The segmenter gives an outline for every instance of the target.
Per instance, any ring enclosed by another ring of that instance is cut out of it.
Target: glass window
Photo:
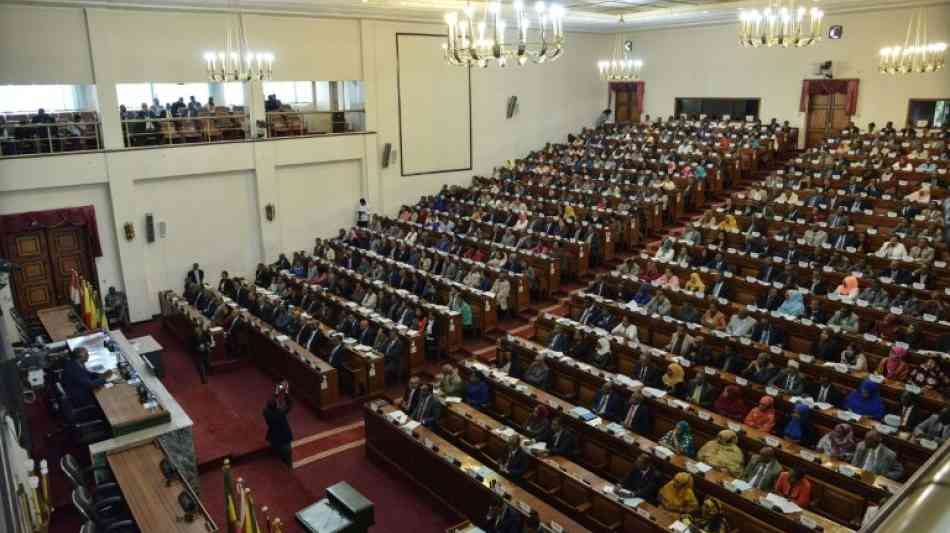
[[[209,83],[155,83],[153,86],[153,94],[162,104],[167,103],[174,102],[181,98],[187,103],[192,95],[200,104],[206,104],[210,95]]]
[[[343,109],[346,111],[363,111],[365,108],[365,102],[363,92],[363,83],[359,80],[349,80],[341,83],[343,90]]]
[[[80,92],[83,86],[71,85],[0,85],[0,108],[3,112],[12,113],[35,112],[42,107],[46,112],[79,110]]]
[[[137,83],[133,84],[119,84],[116,86],[117,92],[117,97],[119,105],[123,105],[128,109],[139,109],[142,103],[152,105],[152,93],[151,84],[147,83]]]
[[[308,81],[282,81],[278,82],[263,82],[263,90],[265,97],[273,94],[282,104],[297,105],[307,105],[313,103],[313,93],[312,82]]]
[[[331,111],[331,95],[330,86],[331,82],[325,81],[315,82],[316,90],[316,109],[320,111]]]
[[[220,105],[235,106],[243,106],[245,101],[244,84],[241,82],[222,83],[223,89],[223,101],[218,103]]]

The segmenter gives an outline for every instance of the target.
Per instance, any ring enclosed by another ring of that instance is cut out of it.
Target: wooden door
[[[631,122],[635,106],[635,93],[627,91],[614,91],[615,104],[614,117],[616,123],[627,123]]]
[[[21,267],[11,278],[17,310],[24,316],[33,316],[38,310],[57,305],[55,282],[49,258],[46,230],[40,230],[6,235],[5,246],[8,259]]]
[[[8,259],[22,268],[12,276],[12,285],[16,307],[23,317],[32,318],[38,310],[70,303],[69,287],[72,271],[76,270],[82,277],[96,284],[97,277],[89,248],[85,227],[61,227],[3,235],[3,243]]]
[[[808,112],[806,118],[806,147],[809,148],[820,145],[826,138],[833,137],[837,135],[848,126],[850,119],[846,109],[846,103],[847,95],[842,93],[827,95],[814,95],[809,98]]]
[[[87,280],[96,280],[92,273],[85,229],[81,227],[63,227],[48,230],[47,237],[50,261],[56,299],[59,305],[70,303],[69,286],[73,269]]]

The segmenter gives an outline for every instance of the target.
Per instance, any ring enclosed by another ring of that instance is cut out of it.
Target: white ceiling
[[[278,14],[296,14],[432,22],[441,22],[445,12],[458,10],[467,3],[463,0],[184,0],[0,0],[0,3],[19,3],[61,5],[75,5],[163,9],[232,10]],[[568,12],[565,22],[566,30],[604,33],[731,22],[736,20],[740,8],[765,7],[767,0],[553,0],[562,4]],[[817,5],[827,13],[865,11],[923,5],[948,4],[950,0],[798,0],[804,6]],[[503,0],[503,4],[510,4],[511,0]],[[621,15],[624,20],[623,24],[618,23]],[[528,4],[534,0],[524,0]]]

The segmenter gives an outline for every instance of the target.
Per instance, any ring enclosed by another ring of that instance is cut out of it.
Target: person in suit
[[[550,437],[552,421],[551,421],[549,408],[545,405],[538,404],[534,409],[529,417],[525,422],[523,428],[523,434],[528,438],[538,442],[546,442]]]
[[[775,457],[774,449],[768,446],[760,448],[759,454],[753,456],[747,465],[742,475],[742,479],[754,487],[767,492],[771,491],[778,477],[782,471],[782,466]]]
[[[776,282],[785,284],[788,280],[785,270],[776,264],[771,262],[761,267],[758,278],[758,279],[767,283],[771,283]],[[781,301],[776,304],[776,308],[780,305]]]
[[[466,384],[464,394],[464,402],[477,409],[482,409],[488,406],[490,402],[489,388],[483,376],[477,371],[472,371],[469,377],[469,382]]]
[[[631,393],[626,405],[625,413],[622,419],[623,426],[637,434],[649,437],[653,431],[654,420],[652,411],[648,403],[644,401],[644,396],[639,389]]]
[[[718,391],[715,386],[707,381],[705,372],[698,372],[695,377],[691,380],[687,386],[685,399],[691,403],[698,405],[704,408],[710,408],[718,396]]]
[[[185,279],[186,284],[191,283],[196,284],[200,286],[204,284],[204,274],[203,270],[199,268],[199,263],[193,263],[192,269],[187,272]]]
[[[923,411],[919,404],[919,396],[908,391],[904,391],[900,397],[899,413],[900,419],[900,429],[907,431],[912,431],[918,424],[924,420],[927,416]]]
[[[505,450],[499,461],[500,470],[508,476],[510,480],[516,483],[521,483],[523,474],[527,471],[528,465],[528,460],[527,453],[522,449],[521,437],[515,433],[508,441]]]
[[[554,334],[548,344],[548,349],[553,351],[562,353],[566,352],[570,345],[570,336],[564,327],[559,327],[555,330]]]
[[[432,386],[428,383],[422,383],[419,388],[419,396],[415,403],[415,405],[410,414],[412,419],[427,427],[432,427],[438,417],[438,402],[432,392]]]
[[[495,501],[490,507],[485,519],[487,526],[486,533],[522,533],[524,526],[524,518],[521,513],[499,497]]]
[[[632,496],[655,504],[659,488],[659,477],[649,457],[645,454],[640,454],[635,461],[633,469],[630,471],[622,483],[623,488],[633,493]]]
[[[696,344],[696,339],[688,334],[685,325],[680,324],[676,329],[665,349],[667,351],[675,355],[684,355],[690,351]]]
[[[550,454],[562,456],[568,458],[574,457],[578,450],[578,445],[577,438],[574,432],[565,424],[562,416],[556,416],[551,423],[551,428],[545,441]]]
[[[289,384],[285,380],[278,385],[273,397],[269,399],[262,413],[267,427],[266,439],[272,450],[287,466],[292,468],[292,448],[293,434],[287,417],[292,407],[292,399],[289,393]]]
[[[327,362],[338,371],[338,375],[342,376],[343,365],[345,360],[345,354],[342,335],[337,334],[333,336],[332,343],[332,347],[326,358]]]
[[[394,329],[389,334],[388,342],[385,347],[384,356],[384,365],[386,376],[392,379],[392,381],[396,381],[402,370],[402,366],[405,349],[399,336]]]
[[[838,206],[837,210],[830,216],[828,220],[828,224],[830,228],[838,228],[847,227],[850,223],[850,219],[844,206]]]
[[[836,407],[840,405],[844,398],[844,394],[831,381],[829,374],[826,372],[820,372],[817,377],[817,382],[806,384],[805,394],[817,402],[824,402]]]
[[[621,395],[610,382],[605,382],[594,398],[592,409],[594,413],[603,418],[612,421],[618,421],[622,415],[623,403],[624,401]]]
[[[89,358],[89,352],[84,348],[76,348],[64,364],[61,378],[61,383],[69,401],[76,407],[80,407],[97,404],[93,392],[105,385],[107,379],[112,375],[112,370],[99,374],[86,369],[85,365]]]
[[[760,385],[764,385],[770,381],[779,371],[767,353],[764,352],[759,354],[755,360],[750,363],[742,373],[742,376]]]
[[[832,246],[835,250],[844,250],[850,247],[857,247],[858,243],[857,238],[851,233],[847,231],[841,231],[830,239]]]
[[[669,316],[672,306],[670,301],[663,290],[660,290],[650,301],[647,305],[644,311],[648,314],[652,314],[655,313],[661,316]]]
[[[768,385],[780,389],[793,396],[800,396],[805,390],[806,386],[806,382],[804,377],[797,366],[790,365],[778,372],[774,377],[769,380]]]
[[[637,362],[632,370],[631,377],[641,382],[646,386],[655,388],[660,386],[662,375],[662,371],[652,365],[650,358],[646,353],[641,353],[638,357]]]
[[[299,330],[295,339],[298,344],[306,350],[316,354],[316,349],[319,343],[317,342],[319,338],[320,334],[319,328],[314,320],[310,319]]]
[[[821,274],[817,271],[815,271],[810,282],[804,288],[811,294],[815,296],[825,296],[828,292],[828,287],[822,278]],[[813,299],[812,302],[817,301]]]
[[[405,413],[411,413],[415,407],[417,401],[419,397],[419,388],[421,385],[421,381],[419,377],[413,375],[410,379],[407,387],[402,397],[396,402],[396,406],[401,408]]]
[[[523,375],[523,380],[533,386],[543,390],[547,389],[550,383],[550,376],[551,372],[542,354],[537,354],[534,359],[525,371]]]
[[[897,454],[882,443],[881,435],[875,430],[870,430],[865,435],[865,439],[858,443],[851,461],[852,465],[877,475],[883,475],[894,480],[899,480],[903,475],[903,467],[897,458]]]

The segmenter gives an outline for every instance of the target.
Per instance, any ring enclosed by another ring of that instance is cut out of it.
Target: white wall
[[[13,5],[0,5],[0,84],[57,83],[93,84],[92,69],[86,36],[86,24],[82,10],[74,8],[32,7]]]
[[[761,97],[760,117],[764,119],[776,118],[803,125],[804,115],[798,111],[802,79],[814,79],[814,64],[832,60],[835,78],[860,78],[858,107],[855,122],[864,126],[869,122],[904,124],[909,98],[950,98],[950,69],[937,73],[895,77],[878,74],[878,50],[885,46],[902,45],[911,10],[896,9],[883,11],[826,16],[825,27],[841,23],[844,27],[844,38],[836,41],[826,40],[806,49],[745,49],[738,45],[735,24],[691,28],[637,32],[630,35],[635,51],[645,62],[642,78],[646,81],[645,111],[653,116],[673,114],[675,97]],[[932,39],[950,40],[950,6],[932,6],[927,11]]]
[[[314,237],[335,234],[335,229],[352,226],[355,220],[355,208],[361,196],[362,166],[358,160],[285,166],[277,168],[276,185],[278,189],[279,207],[277,221],[280,225],[281,241],[285,251],[305,250],[309,253],[313,249]]]

